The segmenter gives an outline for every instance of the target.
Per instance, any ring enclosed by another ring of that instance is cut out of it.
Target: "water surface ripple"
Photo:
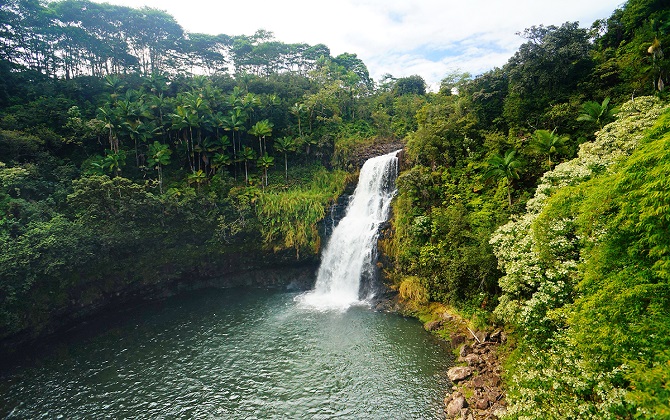
[[[417,321],[358,307],[344,311],[317,311],[304,308],[294,302],[295,294],[253,290],[207,290],[170,299],[163,303],[145,306],[94,324],[64,341],[56,344],[38,359],[5,372],[0,383],[0,416],[11,418],[220,418],[232,419],[343,418],[351,419],[374,418],[412,419],[440,418],[442,399],[449,383],[444,374],[450,362],[449,350],[424,331]]]

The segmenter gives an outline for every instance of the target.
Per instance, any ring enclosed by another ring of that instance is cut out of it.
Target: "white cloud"
[[[590,26],[595,19],[607,18],[624,0],[564,0],[560,1],[536,0],[478,0],[469,2],[450,0],[341,0],[337,3],[305,0],[253,0],[214,2],[207,0],[110,0],[106,2],[134,7],[147,6],[168,11],[189,32],[236,35],[250,35],[260,28],[272,31],[278,40],[289,43],[304,42],[311,44],[326,43],[334,56],[344,52],[354,53],[366,63],[372,76],[378,80],[385,72],[400,77],[418,74],[435,86],[447,73],[457,70],[478,74],[494,67],[503,65],[523,41],[515,34],[533,25],[558,25],[567,21],[579,21],[582,26]]]

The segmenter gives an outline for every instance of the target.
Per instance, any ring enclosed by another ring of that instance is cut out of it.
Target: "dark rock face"
[[[354,151],[347,161],[351,169],[360,169],[367,160],[373,157],[384,155],[404,148],[404,144],[398,140],[388,140],[386,141],[379,141],[367,147]],[[398,156],[402,167],[402,151]]]
[[[253,261],[240,255],[224,255],[214,264],[202,263],[196,270],[182,273],[177,277],[166,276],[159,282],[145,282],[139,281],[129,284],[121,279],[109,279],[110,288],[100,289],[94,282],[87,288],[74,291],[73,296],[68,305],[60,308],[39,328],[24,330],[0,341],[0,357],[10,357],[38,343],[53,337],[105,311],[139,305],[147,301],[161,300],[184,292],[208,288],[221,288],[244,287],[295,290],[307,290],[313,287],[319,262],[315,260],[297,262],[289,260],[283,261],[283,257],[267,258],[256,256]]]

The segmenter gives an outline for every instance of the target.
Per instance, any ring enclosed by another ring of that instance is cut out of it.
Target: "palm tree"
[[[223,123],[224,125],[224,130],[231,131],[233,150],[233,154],[236,159],[237,157],[237,151],[242,148],[240,143],[239,145],[239,132],[244,130],[244,124],[246,120],[246,115],[239,109],[235,109],[230,111],[228,117],[224,117]],[[235,136],[236,131],[238,134],[238,146],[236,149]]]
[[[107,105],[103,106],[105,107],[98,108],[97,119],[103,122],[103,126],[107,131],[110,148],[111,152],[119,152],[119,142],[117,133],[121,125],[121,121],[118,115],[114,111],[114,110]]]
[[[89,167],[86,172],[88,174],[101,175],[105,175],[106,165],[106,161],[105,157],[99,155],[95,155],[97,156],[92,157],[89,163]]]
[[[105,77],[105,86],[113,92],[109,96],[114,100],[119,96],[119,92],[124,89],[125,85],[119,76],[114,74],[111,74]]]
[[[608,123],[614,120],[617,109],[609,107],[610,98],[606,97],[601,104],[594,101],[588,101],[582,105],[582,113],[578,116],[577,121],[582,121],[593,122],[601,128]]]
[[[106,155],[104,159],[103,164],[104,168],[106,169],[116,177],[120,175],[122,166],[125,166],[126,156],[126,152],[123,150],[116,151],[118,152],[107,151]]]
[[[152,166],[158,171],[159,183],[159,190],[162,195],[163,192],[163,183],[162,166],[170,164],[170,156],[172,152],[167,144],[162,144],[156,141],[151,145],[149,147],[149,157],[147,163]]]
[[[199,191],[200,185],[206,182],[207,181],[207,177],[204,171],[203,170],[199,170],[192,173],[187,176],[187,182],[190,184],[196,184],[196,188],[199,193]]]
[[[201,169],[200,166],[202,159],[201,153],[203,145],[202,127],[205,122],[205,117],[210,114],[209,104],[199,95],[189,92],[182,95],[181,99],[184,107],[188,109],[190,117],[189,119],[191,130],[195,127],[197,132],[198,158],[198,169]],[[196,151],[195,145],[193,143],[193,139],[191,138],[192,151]]]
[[[249,134],[253,135],[258,137],[259,141],[259,155],[267,153],[266,149],[267,148],[263,146],[266,136],[270,136],[272,134],[272,130],[273,124],[269,120],[265,119],[254,124],[248,131]]]
[[[255,151],[246,145],[240,152],[240,160],[244,162],[245,170],[245,182],[248,186],[248,162],[255,159]]]
[[[169,81],[167,77],[161,74],[157,73],[153,73],[148,77],[143,80],[143,89],[155,95],[160,95],[168,89],[168,83]]]
[[[192,172],[195,171],[194,152],[193,131],[193,127],[200,125],[196,114],[195,116],[186,106],[178,105],[175,110],[175,113],[170,114],[172,121],[171,129],[178,131],[176,132],[182,131],[183,135],[183,139],[186,145],[186,149],[189,166]]]
[[[170,104],[171,100],[162,93],[162,92],[156,95],[149,95],[147,98],[147,103],[152,112],[157,113],[158,120],[161,130],[164,125],[164,111]]]
[[[566,143],[569,138],[566,136],[560,136],[556,134],[554,129],[553,131],[545,130],[536,130],[533,135],[529,147],[534,151],[538,153],[547,155],[547,162],[549,166],[551,170],[556,162],[552,161],[552,154],[565,154],[568,150]]]
[[[213,156],[211,166],[213,172],[215,173],[223,166],[227,166],[231,164],[232,163],[232,159],[231,158],[228,154],[224,153],[217,153]]]
[[[274,143],[274,147],[277,152],[283,153],[284,157],[285,165],[285,179],[288,183],[288,175],[287,156],[288,152],[295,152],[297,149],[297,145],[294,139],[289,137],[284,137],[277,139]]]
[[[244,110],[248,113],[252,113],[254,108],[260,105],[261,103],[260,98],[256,95],[252,93],[248,93],[241,99],[241,103]]]
[[[259,158],[257,162],[258,166],[262,167],[264,172],[264,179],[263,190],[268,184],[268,168],[274,165],[274,158],[265,153],[264,155]]]
[[[136,165],[139,169],[140,165],[140,162],[138,150],[138,139],[141,143],[145,143],[160,131],[153,121],[146,123],[139,120],[133,120],[135,121],[130,121],[124,124],[128,134],[133,140],[135,149]]]
[[[308,155],[310,154],[311,146],[314,146],[318,144],[318,139],[315,138],[311,135],[307,135],[309,136],[303,137],[301,139],[302,143],[306,145],[306,154]]]
[[[240,88],[237,86],[235,86],[232,91],[228,97],[227,102],[229,107],[233,109],[242,109],[242,105],[241,92]]]
[[[306,106],[303,104],[295,103],[290,109],[291,114],[295,115],[297,118],[298,122],[299,136],[302,137],[301,124],[301,119],[302,113],[303,115],[306,110]]]
[[[512,189],[512,183],[514,179],[519,179],[521,169],[523,165],[523,161],[516,156],[516,150],[508,150],[503,157],[498,154],[491,156],[488,161],[488,166],[489,168],[484,175],[484,179],[487,180],[492,178],[499,179],[505,179],[507,184],[508,204],[511,209],[512,203],[511,193]]]

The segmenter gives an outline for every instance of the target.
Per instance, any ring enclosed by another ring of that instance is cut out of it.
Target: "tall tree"
[[[274,158],[266,153],[257,160],[257,165],[263,169],[263,191],[268,184],[268,169],[274,165]]]
[[[245,173],[245,182],[248,186],[249,183],[248,172],[248,162],[254,160],[255,158],[255,154],[254,150],[247,146],[244,146],[240,153],[240,160],[244,161]]]
[[[170,164],[170,156],[172,152],[168,145],[159,143],[160,142],[156,141],[151,145],[149,147],[149,155],[147,163],[156,169],[158,173],[159,183],[159,190],[162,195],[163,192],[163,166]]]
[[[533,134],[532,139],[528,147],[533,151],[547,156],[548,169],[552,169],[556,162],[552,160],[552,156],[554,156],[567,153],[568,149],[567,146],[568,136],[560,136],[555,133],[556,130],[551,131],[547,130],[536,130]]]
[[[515,179],[519,179],[521,170],[523,163],[521,159],[517,157],[517,152],[514,150],[509,150],[502,156],[498,154],[492,156],[488,161],[488,169],[484,175],[484,179],[487,180],[492,178],[497,179],[504,179],[506,182],[508,201],[508,206],[512,208],[512,184]]]
[[[291,114],[295,115],[297,119],[298,125],[298,132],[300,137],[302,137],[301,117],[302,117],[307,110],[305,105],[301,103],[295,103],[290,109]]]
[[[420,75],[414,75],[397,79],[395,82],[393,91],[396,96],[400,96],[409,94],[422,95],[426,95],[426,82]]]
[[[288,171],[287,154],[290,152],[295,152],[297,149],[297,144],[293,138],[287,137],[282,137],[275,140],[274,145],[275,150],[280,153],[284,154],[285,170],[285,179],[288,183]]]
[[[578,84],[586,80],[594,66],[591,52],[593,47],[588,30],[579,27],[577,22],[567,22],[559,27],[553,26],[534,26],[524,31],[522,36],[527,40],[507,63],[505,69],[509,75],[509,94],[505,100],[504,109],[505,117],[517,126],[539,125],[541,113],[552,103],[564,102],[577,90]]]
[[[268,153],[264,144],[266,137],[272,135],[272,131],[273,123],[266,119],[258,122],[251,127],[248,131],[249,134],[253,135],[258,137],[259,143],[259,155],[262,155]]]

